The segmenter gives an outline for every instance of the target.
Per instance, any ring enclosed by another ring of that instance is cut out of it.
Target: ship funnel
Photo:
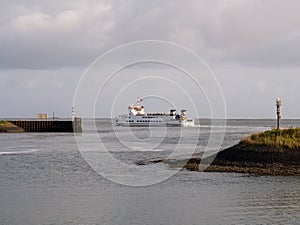
[[[171,117],[172,116],[176,115],[176,110],[175,109],[171,109],[170,112]]]

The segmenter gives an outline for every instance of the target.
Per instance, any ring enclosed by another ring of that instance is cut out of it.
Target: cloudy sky
[[[284,118],[299,118],[300,106],[300,2],[296,0],[231,0],[149,1],[129,0],[125,1],[75,0],[62,1],[38,0],[19,1],[9,0],[0,0],[0,102],[1,100],[0,118],[13,117],[35,117],[36,112],[56,113],[57,116],[70,116],[71,108],[76,87],[84,71],[96,58],[112,48],[124,43],[142,40],[161,40],[173,42],[187,47],[202,57],[215,73],[223,90],[229,118],[274,118],[274,100],[279,95],[283,101],[282,113]],[[106,117],[109,115],[105,112],[96,116]],[[202,118],[210,115],[203,113]]]

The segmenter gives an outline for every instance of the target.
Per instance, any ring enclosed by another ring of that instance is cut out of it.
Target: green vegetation
[[[8,122],[0,120],[0,126],[7,126],[8,124]]]
[[[4,121],[0,120],[0,129],[2,130],[13,127],[15,126],[11,123],[6,121]]]
[[[260,133],[250,135],[248,137],[241,141],[241,144],[258,146],[262,146],[278,148],[284,148],[289,149],[296,148],[300,148],[300,128],[290,128],[288,129],[272,130]]]
[[[7,122],[3,121],[0,120],[0,133],[3,132],[5,132],[7,129],[6,130],[7,126]]]
[[[18,132],[24,132],[24,129],[21,128],[7,121],[1,121],[0,119],[0,133],[10,133],[15,132],[13,133]]]

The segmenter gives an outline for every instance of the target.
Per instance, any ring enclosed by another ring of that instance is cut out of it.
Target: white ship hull
[[[176,110],[172,109],[171,108],[170,113],[147,113],[144,111],[144,107],[140,105],[141,99],[138,99],[137,103],[133,106],[129,106],[128,109],[129,109],[128,116],[121,116],[116,119],[116,124],[120,126],[155,126],[174,126],[181,127],[194,126],[194,120],[192,119],[188,119],[186,116],[186,110],[181,110],[181,114],[176,114]]]
[[[119,118],[116,120],[116,124],[120,126],[172,126],[181,127],[194,126],[194,120],[179,120],[166,118],[152,118],[148,119],[142,118]]]

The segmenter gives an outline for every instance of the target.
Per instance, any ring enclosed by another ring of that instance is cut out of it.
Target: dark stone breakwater
[[[190,158],[184,167],[190,170],[197,171],[201,170],[201,166],[199,169],[200,162],[204,165],[208,162],[213,161],[204,171],[209,172],[228,172],[247,173],[261,175],[293,175],[300,176],[300,148],[293,149],[275,148],[264,146],[259,147],[257,146],[250,146],[244,145],[240,143],[234,146],[224,150],[220,152],[216,155],[212,156],[201,161],[201,158]]]

